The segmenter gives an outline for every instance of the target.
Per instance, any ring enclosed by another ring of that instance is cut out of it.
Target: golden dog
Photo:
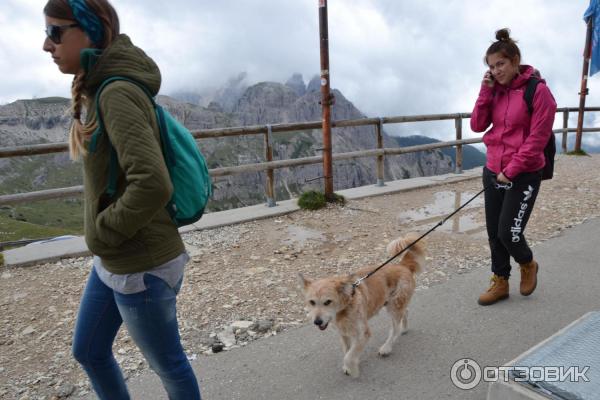
[[[399,336],[407,331],[407,318],[408,306],[415,289],[415,275],[422,270],[425,260],[425,244],[421,240],[404,253],[400,259],[386,265],[355,288],[352,284],[376,268],[366,267],[348,276],[337,276],[314,280],[308,279],[299,273],[300,286],[304,294],[308,316],[320,330],[325,330],[333,320],[341,336],[344,355],[342,372],[353,377],[359,377],[359,358],[371,334],[368,325],[368,320],[379,312],[381,308],[385,307],[392,320],[392,326],[386,341],[379,349],[380,356],[386,356],[391,353],[393,344]],[[410,234],[405,237],[396,239],[388,244],[386,252],[392,257],[418,238],[418,234]]]

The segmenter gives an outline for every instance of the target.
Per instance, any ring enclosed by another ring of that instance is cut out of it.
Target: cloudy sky
[[[509,27],[520,46],[524,62],[538,68],[546,79],[560,107],[578,105],[585,31],[582,15],[589,4],[588,0],[329,0],[329,18],[331,83],[368,116],[383,116],[464,112],[471,111],[485,68],[482,59],[498,28]],[[318,0],[169,0],[112,0],[120,16],[122,30],[158,62],[163,74],[162,94],[220,85],[241,71],[247,71],[250,83],[267,80],[283,82],[295,72],[302,73],[307,82],[319,69]],[[69,95],[70,77],[61,75],[49,56],[41,50],[44,37],[43,0],[0,0],[0,105],[24,98]],[[417,131],[444,138],[453,132],[452,125],[449,121],[446,126],[421,124],[397,129]],[[591,78],[587,105],[600,104],[600,74]]]

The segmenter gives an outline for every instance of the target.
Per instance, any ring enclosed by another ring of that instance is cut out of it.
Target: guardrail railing
[[[350,152],[333,154],[333,161],[345,160],[366,157],[375,157],[377,161],[377,185],[384,185],[384,160],[386,155],[397,155],[449,147],[455,147],[456,154],[455,173],[462,173],[463,156],[462,145],[482,142],[481,138],[462,139],[462,124],[464,119],[470,118],[471,113],[457,113],[453,114],[437,114],[342,120],[332,122],[332,128],[374,126],[377,139],[377,148]],[[199,130],[191,132],[197,140],[212,138],[253,135],[263,135],[265,162],[210,169],[209,174],[215,177],[233,175],[249,172],[265,171],[267,175],[265,193],[269,207],[275,205],[274,190],[274,169],[322,163],[322,156],[318,156],[281,160],[273,160],[273,135],[280,132],[287,132],[320,129],[322,125],[321,121],[310,122],[271,124],[239,127]],[[383,148],[383,125],[401,123],[433,121],[443,120],[455,120],[455,140],[414,146],[395,148]],[[78,196],[83,192],[83,185],[71,187],[5,195],[0,196],[0,206],[35,201]],[[14,157],[56,153],[69,151],[67,142],[0,148],[0,159]],[[562,149],[566,153],[567,135],[577,129],[568,127],[569,112],[578,112],[579,108],[558,108],[557,113],[563,113],[563,128],[552,130],[555,134],[562,133]],[[600,112],[600,107],[586,107],[585,112]],[[600,132],[600,128],[584,128],[583,132]]]

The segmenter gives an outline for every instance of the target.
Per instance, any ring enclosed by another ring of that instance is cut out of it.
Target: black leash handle
[[[449,215],[444,218],[433,227],[395,255],[387,260],[382,264],[364,276],[358,279],[352,284],[353,288],[353,291],[365,280],[396,258],[403,253],[409,249],[418,242],[440,226],[453,216],[488,189],[493,186],[497,188],[497,189],[502,188],[511,189],[509,188],[513,186],[511,181],[510,187],[498,187],[499,184],[496,182],[492,182],[486,186],[479,192]]]

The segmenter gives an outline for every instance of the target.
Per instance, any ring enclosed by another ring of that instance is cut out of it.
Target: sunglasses
[[[57,44],[61,44],[61,40],[62,34],[66,29],[74,27],[79,27],[79,24],[75,23],[64,25],[47,25],[45,31],[47,36],[53,43]]]

